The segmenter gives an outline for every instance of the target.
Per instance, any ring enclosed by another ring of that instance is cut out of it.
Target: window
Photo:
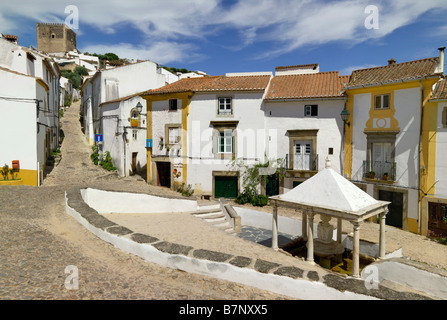
[[[364,177],[368,178],[372,178],[372,171],[374,174],[375,178],[382,179],[386,172],[390,180],[395,180],[397,172],[396,173],[395,152],[396,136],[397,132],[382,133],[367,133],[367,140],[366,161],[364,161]]]
[[[228,98],[218,98],[218,114],[232,114],[232,98],[230,98],[226,97]]]
[[[178,127],[170,127],[168,130],[169,134],[168,138],[168,144],[175,144],[180,142],[180,128]]]
[[[233,153],[233,134],[232,130],[227,130],[223,131],[220,131],[218,137],[218,153],[225,154]]]
[[[307,117],[312,116],[318,116],[318,105],[305,105],[305,114],[303,114]]]
[[[312,160],[312,142],[310,141],[297,141],[299,142],[295,142],[294,159],[293,169],[296,170],[311,170]]]
[[[178,109],[178,103],[177,99],[170,99],[169,102],[169,111],[177,111]]]
[[[389,109],[390,107],[390,95],[388,94],[384,95],[379,95],[375,96],[375,109]]]
[[[132,136],[133,140],[137,140],[137,135],[138,131],[136,130],[132,130]]]
[[[131,113],[131,126],[134,127],[139,127],[139,114],[136,110],[132,110]]]

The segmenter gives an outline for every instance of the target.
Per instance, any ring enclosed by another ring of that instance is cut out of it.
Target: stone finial
[[[326,161],[325,169],[326,168],[331,168],[331,161],[329,157],[330,156],[327,156]]]

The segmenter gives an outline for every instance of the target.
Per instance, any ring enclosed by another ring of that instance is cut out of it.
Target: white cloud
[[[79,8],[80,26],[86,25],[93,26],[107,34],[114,33],[126,23],[141,31],[147,41],[151,41],[154,45],[128,44],[121,50],[143,55],[144,52],[152,52],[157,56],[171,57],[175,59],[187,58],[200,52],[200,47],[189,48],[197,53],[169,52],[159,54],[160,50],[183,46],[192,41],[204,40],[205,46],[209,35],[224,34],[231,29],[235,35],[233,43],[227,45],[226,49],[237,50],[256,44],[265,43],[264,50],[259,57],[263,58],[280,55],[303,47],[314,46],[336,41],[351,45],[372,39],[379,39],[406,25],[413,23],[423,14],[429,12],[447,11],[447,0],[376,0],[374,4],[368,0],[239,0],[232,4],[224,3],[224,0],[153,0],[149,1],[133,0],[78,0],[75,5]],[[37,21],[56,22],[63,22],[67,15],[64,11],[67,2],[50,0],[22,0],[19,7],[15,1],[3,1],[1,5],[0,25],[4,30],[20,32],[20,20],[16,17],[23,17]],[[366,30],[364,23],[367,16],[364,9],[371,4],[376,5],[379,9],[380,26],[378,30]]]

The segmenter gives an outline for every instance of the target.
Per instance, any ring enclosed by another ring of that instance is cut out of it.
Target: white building
[[[207,194],[219,197],[236,197],[241,191],[242,184],[240,169],[229,166],[233,159],[242,159],[246,164],[264,162],[265,142],[263,98],[272,74],[265,73],[261,75],[229,76],[215,76],[188,78],[156,90],[152,90],[141,95],[147,100],[148,116],[148,137],[152,142],[152,148],[148,148],[148,181],[156,185],[170,187],[183,183],[192,186],[197,194]]]
[[[135,63],[109,69],[97,71],[93,76],[86,78],[81,88],[82,95],[83,125],[86,137],[92,146],[95,142],[95,134],[103,134],[103,142],[100,146],[103,152],[109,151],[120,176],[125,176],[146,169],[146,129],[145,100],[138,97],[139,93],[152,89],[161,87],[167,84],[167,78],[157,64],[151,61],[142,61]],[[139,114],[136,107],[139,102],[144,110]]]
[[[34,50],[28,49],[10,41],[0,38],[0,144],[1,151],[0,156],[0,166],[6,165],[15,168],[14,177],[18,180],[3,183],[32,185],[37,186],[44,180],[44,174],[48,159],[53,151],[59,147],[59,98],[60,90],[59,85],[60,71],[56,63],[49,57]]]
[[[422,206],[423,217],[427,217],[424,220],[428,225],[426,230],[428,234],[437,237],[443,237],[447,236],[447,161],[444,159],[447,159],[447,81],[445,78],[438,82],[433,94],[431,102],[433,106],[434,113],[431,117],[436,119],[436,128],[435,139],[435,153],[432,148],[430,153],[435,169],[433,190],[425,197]]]
[[[343,85],[349,80],[348,76],[340,77],[338,72],[318,73],[318,65],[295,66],[295,74],[290,66],[286,76],[276,69],[280,75],[273,76],[271,72],[233,73],[223,76],[183,79],[178,82],[156,90],[152,90],[142,95],[148,102],[149,113],[148,122],[148,139],[152,139],[153,147],[147,152],[151,163],[148,167],[148,181],[156,185],[170,187],[183,183],[192,187],[197,194],[207,194],[216,197],[235,197],[242,192],[242,167],[230,165],[236,159],[246,165],[265,163],[265,161],[282,159],[282,165],[288,168],[286,177],[280,185],[277,176],[271,175],[266,186],[260,186],[262,193],[269,195],[281,193],[292,188],[322,169],[327,155],[331,153],[333,166],[337,172],[342,172],[340,155],[343,150],[343,122],[340,115],[345,106],[346,99],[342,92]]]
[[[285,159],[285,165],[287,172],[282,185],[278,185],[278,181],[268,181],[272,184],[267,186],[267,195],[273,195],[286,192],[315,174],[320,170],[324,169],[326,157],[330,156],[332,163],[332,168],[338,173],[342,173],[343,135],[343,122],[340,115],[345,106],[346,98],[342,90],[343,86],[348,82],[350,76],[339,76],[339,72],[318,72],[318,64],[311,64],[276,68],[276,75],[271,81],[264,101],[265,128],[268,135],[268,143],[267,153],[270,158],[278,158]]]
[[[72,102],[73,100],[75,88],[74,90],[71,80],[67,79],[68,78],[61,77],[60,80],[60,99],[59,106],[64,107],[66,102],[67,102],[68,97]]]
[[[348,84],[345,88],[348,99],[346,107],[349,118],[346,124],[345,155],[344,174],[376,199],[391,202],[386,221],[388,225],[427,235],[428,215],[424,199],[435,194],[445,177],[437,176],[435,165],[436,152],[445,149],[441,144],[439,150],[436,146],[436,126],[437,112],[434,107],[434,102],[429,101],[435,84],[443,77],[438,57],[398,63],[392,58],[386,66],[353,71]],[[439,136],[443,137],[441,128]],[[442,172],[441,166],[438,172]]]
[[[61,66],[61,68],[65,65],[73,65],[73,70],[75,66],[81,66],[86,68],[89,72],[99,70],[100,66],[99,58],[95,56],[80,53],[77,49],[73,51],[57,53],[52,53],[48,54]]]

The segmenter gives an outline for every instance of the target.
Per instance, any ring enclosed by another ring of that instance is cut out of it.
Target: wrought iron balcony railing
[[[396,162],[370,161],[363,161],[363,177],[373,179],[387,180],[396,181]]]
[[[318,171],[318,154],[313,156],[309,156],[309,159],[304,160],[302,159],[295,159],[295,163],[293,163],[291,155],[287,154],[285,160],[286,158],[285,167],[286,169],[292,171],[292,170],[299,171]]]

